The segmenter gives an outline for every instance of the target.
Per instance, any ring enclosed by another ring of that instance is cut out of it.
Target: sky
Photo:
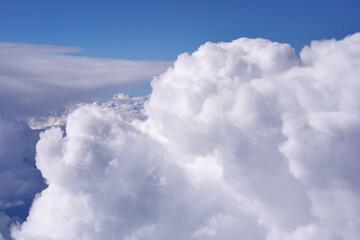
[[[360,3],[356,1],[257,1],[144,1],[109,1],[0,0],[0,240],[59,240],[68,239],[91,240],[168,240],[252,239],[260,240],[357,240],[360,235],[360,179],[359,175],[360,105]]]
[[[333,38],[340,39],[349,34],[359,31],[360,21],[358,14],[360,10],[360,2],[355,0],[306,0],[296,1],[274,0],[235,1],[231,0],[217,1],[212,0],[180,1],[157,1],[133,0],[115,1],[109,0],[103,1],[89,0],[67,1],[57,1],[37,0],[33,1],[19,0],[0,0],[0,42],[8,42],[46,44],[65,46],[74,46],[84,49],[80,54],[84,56],[114,58],[133,60],[151,60],[174,61],[179,54],[185,52],[192,52],[205,42],[231,41],[240,37],[263,38],[288,43],[299,52],[304,45],[309,45],[312,40],[317,40]]]

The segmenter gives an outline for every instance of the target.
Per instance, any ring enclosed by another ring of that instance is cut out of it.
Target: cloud
[[[109,108],[122,116],[123,119],[130,122],[136,119],[139,120],[145,120],[146,118],[143,112],[143,108],[144,102],[148,100],[149,95],[145,96],[133,97],[123,93],[116,94],[110,99],[106,101],[96,101],[91,104],[98,106],[102,108]],[[27,118],[27,123],[31,129],[44,129],[49,128],[53,126],[66,126],[66,119],[69,114],[81,106],[88,104],[84,102],[79,102],[79,103],[67,105],[63,111],[52,112],[48,114],[40,116],[39,115],[31,116]]]
[[[346,239],[355,240],[360,234],[360,202],[359,165],[360,113],[359,102],[360,82],[360,33],[338,40],[315,41],[301,51],[299,60],[290,46],[261,39],[242,38],[229,43],[207,43],[192,54],[180,55],[172,68],[153,80],[153,92],[144,109],[148,120],[128,123],[110,109],[102,109],[96,106],[82,106],[67,117],[66,135],[58,128],[52,128],[42,133],[38,143],[36,163],[49,185],[34,202],[27,221],[12,228],[12,235],[16,240],[54,239],[232,239],[236,238],[278,240]]]
[[[0,114],[0,180],[1,184],[0,191],[0,237],[2,234],[4,239],[9,239],[9,228],[11,224],[25,220],[32,202],[36,194],[42,191],[46,187],[40,171],[35,166],[35,145],[39,138],[37,132],[31,130],[25,123]]]
[[[102,238],[111,239],[136,239],[155,234],[160,240],[173,236],[173,228],[178,218],[182,214],[188,215],[188,219],[179,220],[183,223],[177,227],[177,236],[173,239],[180,239],[193,229],[197,214],[201,216],[205,210],[201,208],[194,214],[192,204],[204,198],[197,194],[186,182],[186,177],[179,167],[174,163],[168,162],[163,146],[125,122],[114,112],[94,106],[84,106],[71,114],[68,118],[65,137],[59,128],[53,128],[43,133],[37,147],[37,165],[47,180],[49,187],[43,191],[32,207],[32,213],[22,227],[21,232],[14,230],[14,236],[18,239],[98,239]],[[42,225],[47,224],[46,228],[34,228],[36,224]],[[50,155],[52,163],[48,162]]]
[[[31,204],[36,194],[41,192],[46,186],[41,174],[35,165],[35,147],[36,143],[39,139],[39,131],[30,129],[28,125],[23,121],[18,121],[14,118],[2,114],[0,118],[0,180],[1,184],[0,189],[0,239],[10,239],[10,233],[9,229],[12,224],[26,220]],[[93,102],[94,106],[98,106],[105,109],[110,108],[121,115],[127,121],[138,119],[142,119],[145,117],[141,111],[144,102],[149,96],[139,97],[132,97],[122,94],[118,94],[108,101],[102,102]],[[69,109],[64,113],[55,116],[33,117],[30,126],[34,129],[45,129],[55,124],[64,125],[66,117],[73,109]]]
[[[93,99],[107,90],[111,89],[124,87],[137,83],[150,81],[152,77],[164,71],[171,64],[167,62],[133,61],[73,56],[65,54],[80,52],[79,48],[44,45],[40,45],[13,43],[0,43],[0,81],[1,85],[0,94],[0,111],[10,113],[17,115],[27,115],[44,114],[67,103],[74,101]]]

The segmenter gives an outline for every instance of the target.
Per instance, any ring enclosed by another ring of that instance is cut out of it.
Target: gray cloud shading
[[[32,130],[27,126],[25,122],[17,121],[10,117],[0,114],[0,201],[0,233],[5,239],[9,239],[9,228],[11,224],[25,220],[32,202],[36,194],[45,188],[44,180],[40,172],[35,166],[35,145],[39,138],[38,132]]]
[[[152,77],[166,70],[170,63],[166,62],[134,61],[71,56],[65,54],[80,52],[79,48],[44,45],[40,45],[13,43],[0,43],[0,111],[10,113],[17,115],[43,114],[72,101],[85,100],[92,99],[107,90],[116,88],[125,87],[137,83],[150,81]]]
[[[114,111],[93,106],[82,106],[67,117],[66,135],[58,128],[52,128],[42,133],[37,146],[36,164],[49,185],[34,202],[27,221],[12,228],[12,237],[17,240],[104,239],[138,240],[143,239],[240,239],[293,240],[337,239],[356,240],[360,234],[360,181],[357,172],[359,168],[360,110],[360,33],[338,40],[315,41],[301,51],[299,60],[290,45],[275,43],[267,40],[242,38],[229,43],[207,43],[192,54],[180,55],[172,68],[153,80],[153,92],[145,106],[146,120],[127,123]]]

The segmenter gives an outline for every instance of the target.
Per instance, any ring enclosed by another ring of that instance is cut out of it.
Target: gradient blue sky
[[[17,42],[60,45],[81,47],[85,50],[79,55],[137,60],[175,60],[178,54],[186,51],[191,52],[195,50],[206,41],[230,41],[240,37],[261,37],[276,41],[290,43],[298,51],[312,40],[328,38],[340,38],[360,30],[360,1],[350,0],[334,0],[322,1],[318,0],[284,1],[277,0],[269,1],[234,1],[228,0],[218,1],[208,0],[174,1],[126,0],[122,1],[108,0],[101,1],[91,0],[65,0],[61,1],[49,0],[0,0],[0,42]]]

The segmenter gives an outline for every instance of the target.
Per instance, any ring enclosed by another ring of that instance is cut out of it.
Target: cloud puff
[[[125,87],[137,83],[150,81],[152,77],[164,71],[171,64],[167,62],[133,61],[84,57],[64,55],[65,54],[78,52],[79,48],[42,45],[38,45],[14,43],[0,43],[0,111],[20,115],[43,114],[72,101],[87,100],[91,97],[93,98],[107,90],[116,88]]]
[[[0,239],[10,239],[10,226],[16,222],[21,222],[25,220],[27,216],[32,202],[36,194],[42,191],[46,185],[39,170],[35,167],[35,147],[36,143],[39,139],[39,131],[35,131],[29,128],[24,121],[18,121],[14,118],[0,114],[0,183],[1,181],[0,190]],[[93,104],[102,108],[110,108],[114,111],[122,115],[125,120],[141,119],[145,117],[141,111],[144,101],[149,97],[132,97],[122,94],[117,94],[111,100],[103,102],[94,102]],[[63,126],[67,115],[75,109],[68,109],[65,113],[43,117],[33,117],[29,125],[34,129],[44,129],[57,124]]]
[[[153,92],[144,109],[149,119],[129,124],[113,111],[85,105],[68,116],[65,136],[58,127],[43,132],[37,147],[37,165],[49,185],[35,201],[26,222],[12,228],[12,236],[17,240],[46,239],[231,239],[236,238],[278,240],[346,239],[355,240],[360,234],[360,203],[358,147],[360,135],[359,97],[360,87],[360,34],[354,34],[342,40],[316,41],[301,51],[299,60],[290,45],[275,43],[267,40],[242,38],[229,43],[207,43],[192,54],[181,54],[173,67],[152,81]]]
[[[34,202],[27,222],[22,225],[20,230],[15,227],[13,234],[14,238],[19,239],[137,239],[145,238],[171,239],[185,239],[189,233],[196,232],[198,224],[208,217],[212,217],[213,209],[217,207],[216,201],[208,201],[204,191],[200,193],[188,182],[186,174],[181,166],[172,160],[163,146],[148,135],[141,132],[121,119],[116,113],[106,109],[101,109],[95,106],[84,106],[71,114],[68,118],[65,137],[59,128],[53,128],[43,133],[37,147],[37,165],[49,185]],[[220,224],[216,228],[224,227],[222,223],[224,217],[214,216]],[[246,225],[256,229],[256,223],[254,218],[253,223]]]

